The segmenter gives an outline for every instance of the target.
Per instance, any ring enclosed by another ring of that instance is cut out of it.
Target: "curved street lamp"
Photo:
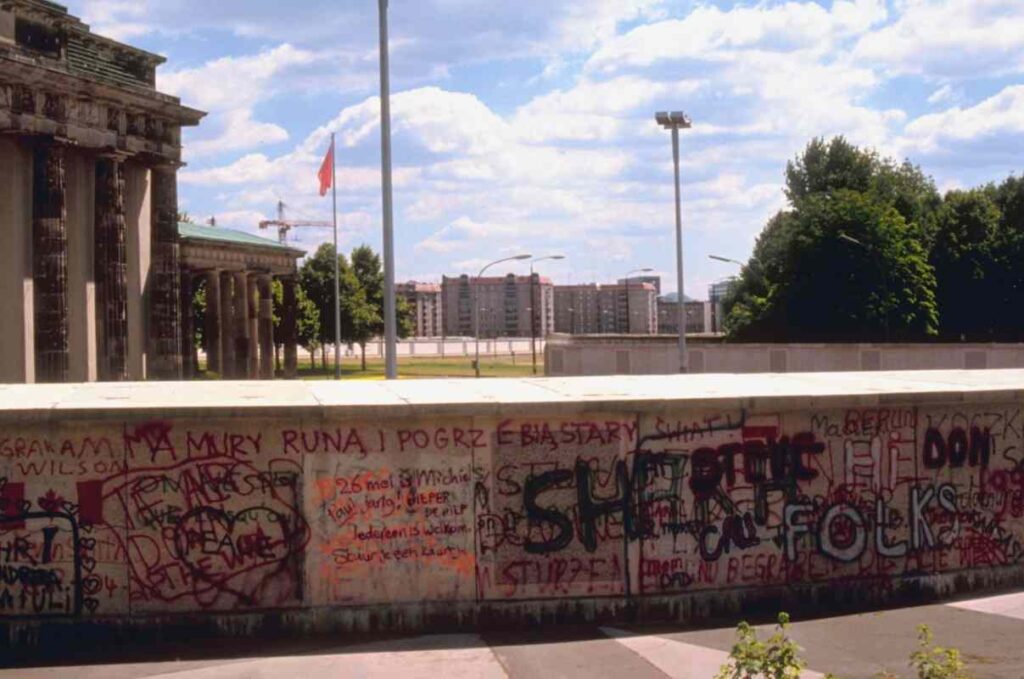
[[[531,294],[531,341],[532,363],[532,371],[535,376],[537,373],[537,352],[536,348],[537,330],[537,298],[535,292],[540,283],[534,279],[534,265],[538,262],[548,260],[561,260],[565,259],[565,255],[551,255],[534,259],[531,263],[530,268]]]
[[[479,353],[479,310],[478,306],[479,292],[479,281],[488,268],[504,262],[531,259],[533,255],[527,254],[522,254],[514,256],[508,257],[493,261],[485,265],[479,272],[473,288],[473,312],[475,347],[475,353],[474,368],[476,377],[480,378]]]
[[[741,268],[745,267],[745,264],[737,260],[733,259],[712,254],[708,254],[709,259],[710,259],[722,262],[734,264],[741,267]]]
[[[640,268],[628,272],[624,278],[625,284],[626,308],[626,335],[631,334],[631,321],[630,298],[629,294],[630,290],[630,276],[637,273],[649,273],[655,270],[651,268]]]

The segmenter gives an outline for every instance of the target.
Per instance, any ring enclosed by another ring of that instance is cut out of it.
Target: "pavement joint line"
[[[635,634],[618,628],[608,627],[600,627],[602,632],[641,657],[671,679],[713,679],[721,667],[728,662],[729,654],[720,650],[673,639],[658,634],[650,635]],[[824,679],[824,674],[805,669],[800,675],[800,679]]]

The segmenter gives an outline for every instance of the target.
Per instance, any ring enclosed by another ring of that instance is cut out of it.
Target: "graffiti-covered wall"
[[[1020,403],[996,401],[955,405],[940,403],[822,409],[745,410],[739,407],[628,409],[617,407],[564,410],[552,404],[546,417],[456,415],[359,419],[275,416],[70,418],[36,424],[7,422],[0,430],[0,618],[81,620],[175,613],[214,613],[452,602],[480,607],[502,602],[612,597],[637,599],[830,582],[884,590],[908,578],[1017,566],[1024,554],[1024,482]]]

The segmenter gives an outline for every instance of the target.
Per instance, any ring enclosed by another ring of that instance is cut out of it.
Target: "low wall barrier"
[[[416,630],[546,621],[692,619],[763,605],[768,608],[887,604],[1021,583],[1024,533],[1023,370],[896,373],[420,381],[383,383],[169,383],[0,387],[0,644],[16,647],[153,634]]]

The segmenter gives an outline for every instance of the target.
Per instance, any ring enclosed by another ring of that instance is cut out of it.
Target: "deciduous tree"
[[[938,325],[934,276],[925,248],[937,198],[932,182],[910,163],[899,165],[837,138],[827,142],[816,138],[786,169],[786,193],[792,207],[773,216],[759,237],[752,256],[726,301],[726,327],[732,338],[762,341],[851,341],[922,338],[936,334]]]

